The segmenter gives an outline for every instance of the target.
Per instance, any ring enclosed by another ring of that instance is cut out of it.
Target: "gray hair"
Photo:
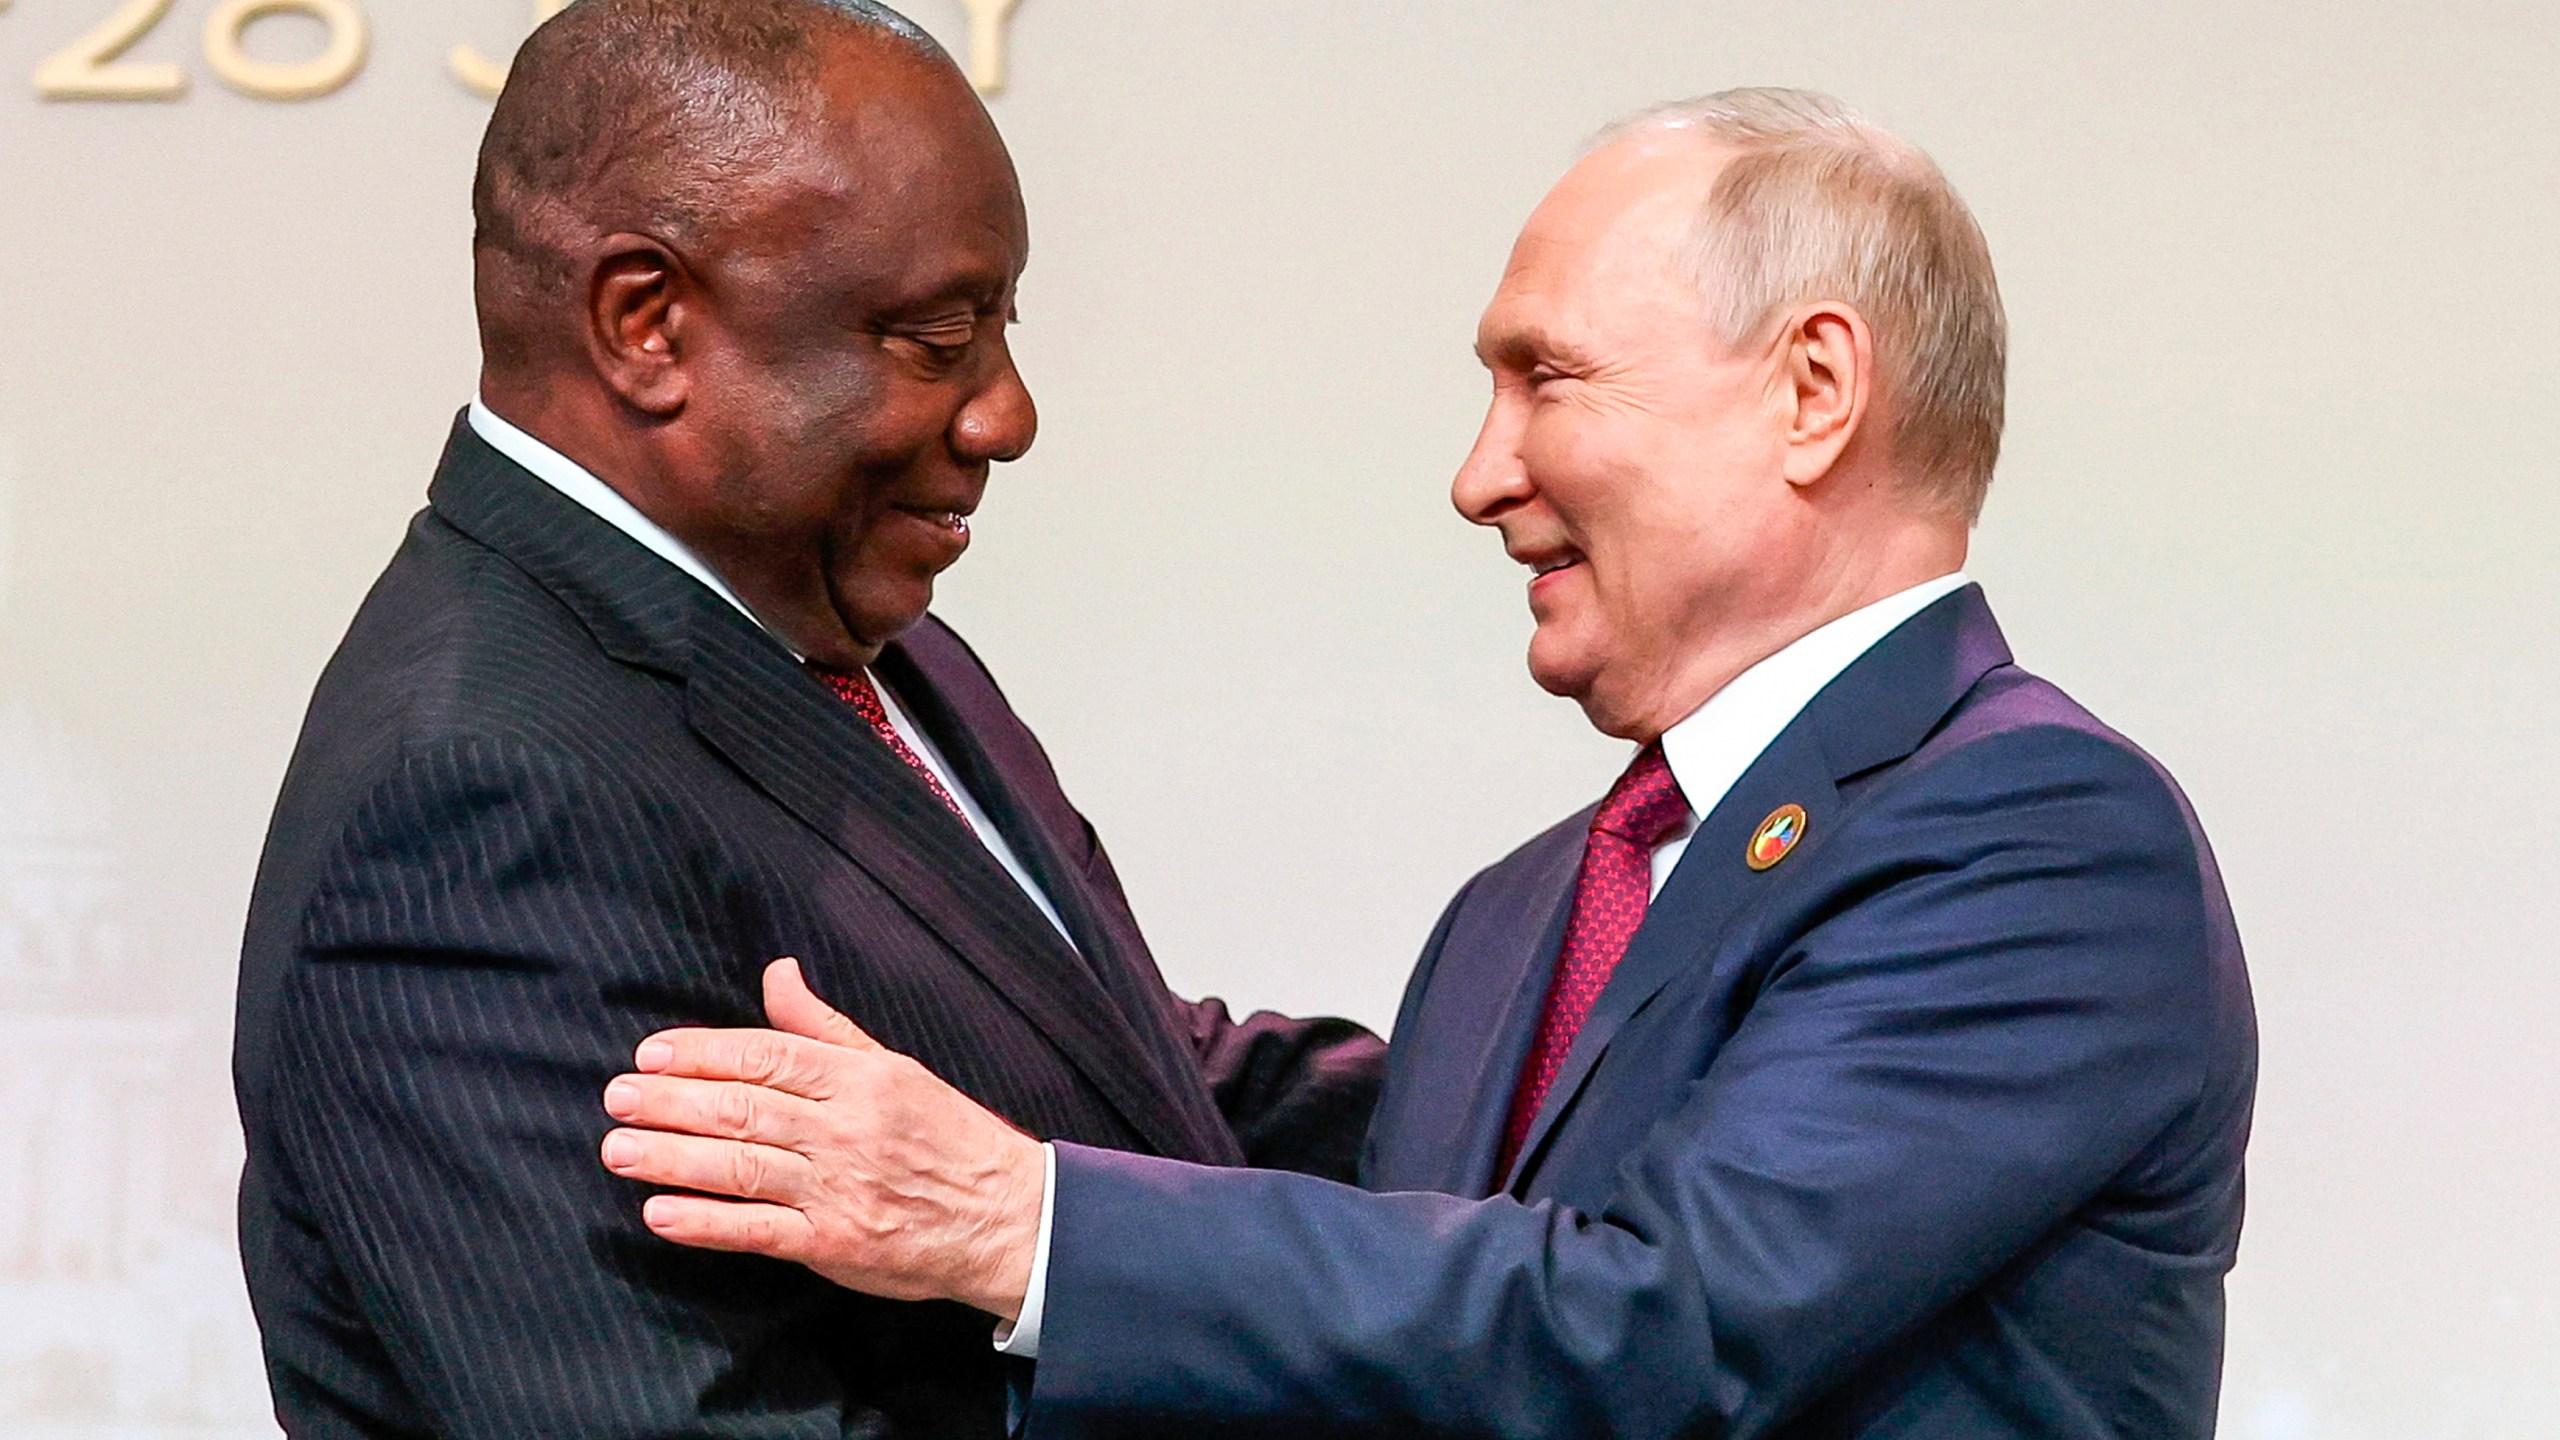
[[[1970,211],[1930,157],[1826,95],[1782,88],[1744,88],[1648,108],[1611,125],[1591,143],[1594,150],[1646,131],[1687,131],[1738,153],[1717,177],[1698,226],[1692,263],[1720,337],[1735,345],[1757,336],[1788,307],[1818,299],[1854,306],[1873,328],[1892,452],[1932,503],[1978,519],[1996,465],[2004,419],[2006,320],[1988,247]]]

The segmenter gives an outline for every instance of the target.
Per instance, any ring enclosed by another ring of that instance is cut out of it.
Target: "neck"
[[[485,406],[590,473],[688,548],[734,592],[758,621],[806,659],[844,670],[860,670],[876,659],[881,647],[856,639],[834,607],[821,569],[757,536],[737,533],[706,500],[712,488],[706,477],[721,473],[719,457],[703,454],[698,436],[689,443],[682,428],[641,423],[608,391],[555,377],[509,377],[484,369],[479,394]]]
[[[490,410],[588,471],[654,521],[669,528],[663,505],[646,484],[634,482],[648,476],[651,469],[609,401],[562,383],[540,379],[511,378],[484,369],[477,394]]]
[[[1963,569],[1967,554],[1968,527],[1933,517],[1913,517],[1879,535],[1869,535],[1806,566],[1799,582],[1755,609],[1752,619],[1717,615],[1711,631],[1676,649],[1637,703],[1618,716],[1598,714],[1586,698],[1585,711],[1597,729],[1621,738],[1648,743],[1695,712],[1741,674],[1827,624],[1908,589]]]

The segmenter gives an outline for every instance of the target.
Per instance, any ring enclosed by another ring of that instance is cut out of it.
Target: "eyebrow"
[[[1533,323],[1514,323],[1489,333],[1480,333],[1474,348],[1479,361],[1491,368],[1506,364],[1517,368],[1530,361],[1547,360],[1571,366],[1586,363],[1588,358],[1580,348],[1562,340],[1549,330]]]
[[[979,314],[992,313],[1003,306],[1010,286],[1009,282],[982,274],[956,274],[945,279],[943,283],[916,295],[890,301],[881,307],[881,315],[896,319],[912,319],[922,316],[945,314],[962,305]]]

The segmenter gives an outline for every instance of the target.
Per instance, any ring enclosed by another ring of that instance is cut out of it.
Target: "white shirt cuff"
[[[1051,1249],[1057,1177],[1057,1160],[1055,1146],[1044,1144],[1044,1176],[1040,1214],[1033,1262],[1020,1313],[1012,1325],[998,1325],[994,1338],[997,1352],[1026,1360],[1037,1360]]]

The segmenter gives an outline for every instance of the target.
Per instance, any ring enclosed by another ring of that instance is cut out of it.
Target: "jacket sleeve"
[[[1338,1018],[1300,1019],[1259,1011],[1239,1022],[1221,999],[1188,1000],[1167,996],[1215,1101],[1248,1165],[1348,1182],[1356,1177],[1367,1129],[1378,1102],[1385,1073],[1386,1042],[1355,1022]],[[1089,878],[1126,907],[1125,892],[1094,827],[1086,820]]]
[[[1221,999],[1177,1003],[1210,1090],[1250,1166],[1308,1174],[1346,1183],[1355,1179],[1369,1122],[1377,1106],[1385,1067],[1386,1043],[1354,1021],[1335,1018],[1298,1019],[1260,1011],[1238,1022]]]
[[[814,1277],[785,1264],[685,1250],[649,1235],[638,1218],[645,1190],[603,1170],[601,1089],[647,1032],[674,1023],[754,1024],[757,955],[730,952],[720,939],[737,904],[676,815],[563,762],[476,742],[411,753],[357,810],[331,854],[304,918],[300,951],[285,994],[276,1075],[280,1141],[302,1205],[347,1275],[361,1311],[435,1434],[453,1437],[834,1437],[866,1428],[825,1351],[828,1336],[860,1321]]]
[[[2098,737],[2055,728],[1960,747],[1836,832],[1831,844],[1911,852],[1919,835],[1930,859],[1869,869],[1787,947],[1709,1070],[1619,1170],[1611,1199],[1597,1214],[1509,1200],[1363,1192],[1302,1177],[1223,1172],[1061,1146],[1047,1314],[1030,1431],[1035,1439],[1113,1435],[1761,1436],[2021,1254],[2130,1165],[2200,1093],[2213,987],[2197,848],[2175,794],[2138,754]]]

